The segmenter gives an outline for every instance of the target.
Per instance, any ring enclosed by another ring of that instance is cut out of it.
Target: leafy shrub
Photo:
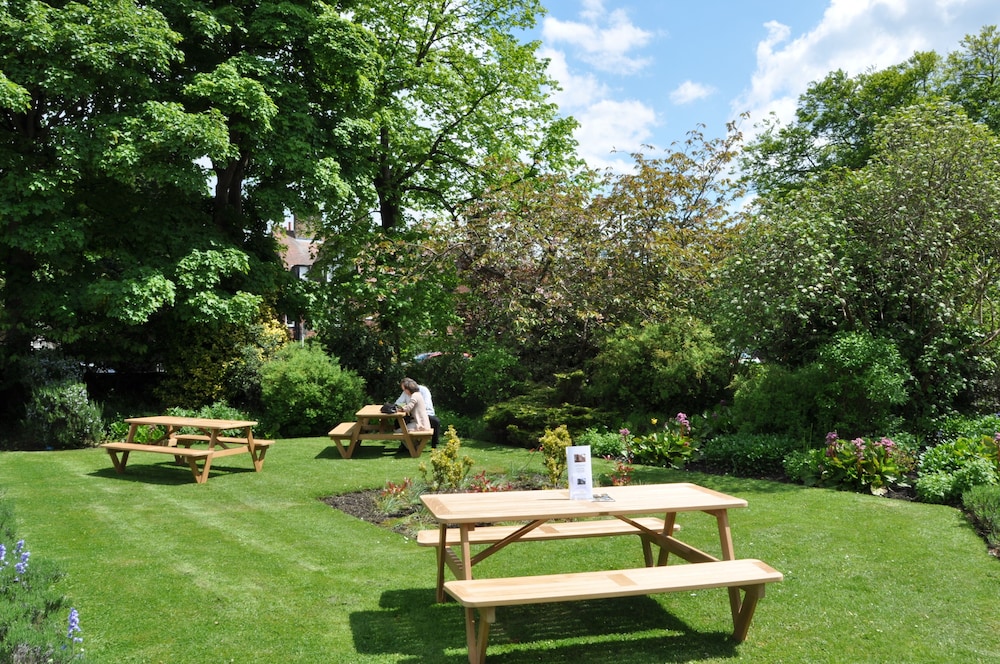
[[[26,447],[36,449],[71,449],[87,447],[102,440],[104,427],[102,407],[90,399],[83,377],[83,367],[78,360],[64,356],[57,350],[40,350],[19,361],[18,368],[21,379],[28,391],[28,397],[21,423]]]
[[[954,504],[959,501],[963,493],[974,486],[1000,483],[1000,456],[997,437],[983,436],[977,437],[960,437],[952,441],[941,443],[925,451],[920,457],[916,487],[918,497],[924,502]]]
[[[921,473],[916,480],[915,487],[918,499],[923,502],[939,504],[945,504],[951,502],[955,495],[955,483],[953,474],[945,472]]]
[[[33,559],[24,539],[16,539],[13,512],[8,501],[0,498],[0,661],[33,664],[70,662],[82,657],[82,650],[78,615],[75,609],[68,608],[64,597],[54,589],[63,575],[55,565],[48,561]]]
[[[336,358],[328,356],[318,345],[311,344],[299,345],[293,344],[285,347],[264,366],[262,374],[262,392],[265,409],[264,413],[265,429],[272,435],[288,437],[319,435],[326,432],[336,422],[351,419],[366,399],[363,380],[351,371],[341,369]]]
[[[589,383],[587,389],[588,403],[600,403],[603,407],[624,412],[636,411],[659,412],[680,407],[700,409],[717,400],[729,380],[730,367],[727,355],[716,342],[709,326],[694,318],[678,318],[667,323],[647,325],[639,328],[623,325],[605,343],[588,367]]]
[[[27,405],[24,425],[26,431],[39,445],[53,449],[70,449],[87,447],[98,443],[103,437],[104,424],[102,410],[99,405],[89,400],[85,383],[80,382],[65,382],[35,388]]]
[[[1000,549],[1000,486],[980,484],[972,487],[964,492],[962,496],[962,504],[976,528],[983,535],[991,549]]]
[[[894,430],[899,423],[895,411],[907,402],[906,386],[911,377],[896,347],[890,342],[859,333],[847,333],[838,336],[817,351],[817,361],[793,369],[777,365],[748,365],[745,374],[734,381],[733,418],[736,429],[743,433],[772,433],[789,435],[801,439],[811,439],[821,431],[846,431],[853,437]]]
[[[667,466],[681,469],[695,454],[697,450],[692,441],[690,423],[684,413],[678,413],[675,418],[665,421],[662,426],[645,435],[636,435],[631,442],[631,451],[633,460],[638,463],[655,466]],[[659,420],[654,418],[651,423],[655,428]]]
[[[815,370],[822,375],[817,401],[819,424],[828,430],[847,431],[854,435],[864,435],[879,431],[892,431],[899,420],[893,412],[908,401],[907,383],[913,379],[898,349],[892,341],[878,338],[864,332],[848,332],[839,334],[819,349]]]
[[[816,438],[818,415],[817,405],[819,387],[823,378],[821,373],[816,367],[794,370],[779,365],[763,364],[751,364],[746,367],[745,372],[734,380],[734,392],[731,413],[734,430],[746,434],[775,434],[786,435],[805,440]]]
[[[935,422],[936,436],[939,443],[953,441],[959,438],[979,438],[983,436],[993,436],[1000,431],[1000,414],[990,414],[981,416],[953,415],[939,419]]]
[[[611,416],[606,413],[583,406],[568,404],[553,405],[555,390],[550,387],[536,387],[526,394],[490,406],[482,417],[491,438],[498,442],[528,448],[534,448],[545,429],[565,424],[571,433],[582,432],[589,428],[608,424],[605,420]]]
[[[576,437],[575,444],[581,446],[590,445],[592,457],[607,457],[616,458],[624,456],[626,438],[629,434],[627,429],[623,429],[617,432],[612,432],[604,428],[590,427]]]
[[[703,441],[710,440],[720,435],[736,433],[732,407],[730,403],[725,400],[720,400],[717,404],[691,417],[692,427],[697,433],[697,439]]]
[[[783,461],[784,472],[789,481],[796,482],[809,486],[815,486],[819,484],[821,476],[821,466],[825,452],[821,449],[791,451]]]
[[[758,477],[780,475],[784,473],[784,462],[787,455],[803,447],[802,443],[790,436],[771,434],[726,434],[709,439],[700,445],[701,460],[710,468],[739,476]]]

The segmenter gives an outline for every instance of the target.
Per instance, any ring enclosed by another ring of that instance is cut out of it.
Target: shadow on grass
[[[351,458],[356,459],[392,457],[401,455],[410,456],[405,446],[395,443],[391,443],[387,445],[380,445],[376,442],[365,441],[369,444],[361,444],[355,450]],[[342,457],[335,445],[330,445],[319,452],[314,458],[319,459],[326,459],[341,460]]]
[[[487,661],[493,664],[517,664],[542,661],[553,664],[587,662],[619,662],[623,664],[659,664],[736,656],[737,647],[729,631],[695,632],[651,597],[629,597],[612,599],[504,607],[497,608],[497,621],[491,628]],[[433,588],[383,592],[380,601],[381,610],[354,612],[350,617],[356,652],[375,655],[402,654],[409,663],[467,662],[463,607],[454,602],[435,604]],[[723,608],[723,619],[729,619],[728,611]]]
[[[164,485],[172,485],[193,484],[197,483],[188,464],[178,464],[173,461],[169,460],[136,463],[134,459],[130,458],[124,473],[120,474],[112,467],[91,472],[88,476],[125,481]],[[255,472],[253,468],[249,468],[221,465],[215,462],[210,469],[208,479],[233,474]]]

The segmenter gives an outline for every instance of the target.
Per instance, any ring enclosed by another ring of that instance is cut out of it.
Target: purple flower
[[[685,413],[679,412],[675,419],[682,427],[685,433],[690,432],[690,424],[687,417]]]
[[[878,446],[883,448],[887,452],[892,450],[895,446],[894,441],[887,437],[883,437],[875,444]]]
[[[81,643],[84,639],[77,634],[83,633],[79,623],[79,613],[75,608],[71,608],[69,615],[68,623],[67,638],[72,640],[75,643]]]
[[[855,449],[855,453],[858,459],[862,458],[865,447],[865,443],[864,439],[859,437],[851,441],[851,442]]]
[[[28,564],[28,560],[30,556],[30,552],[25,551],[21,553],[19,562],[15,564],[15,570],[18,575],[22,575],[26,572]]]
[[[831,445],[835,443],[838,439],[838,435],[836,431],[831,431],[826,436],[826,441],[827,445]]]
[[[619,431],[620,436],[625,437],[629,435],[630,435],[630,433],[629,429],[625,428],[621,428]],[[1000,436],[1000,434],[997,435]]]

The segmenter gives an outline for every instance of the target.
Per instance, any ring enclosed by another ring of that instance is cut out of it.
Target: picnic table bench
[[[783,580],[783,575],[757,559],[738,559],[700,563],[588,572],[480,579],[451,580],[445,583],[445,591],[466,608],[466,625],[470,664],[481,664],[485,662],[489,631],[496,618],[496,608],[502,606],[588,600],[716,588],[737,588],[744,595],[733,611],[733,638],[737,643],[745,640],[757,603],[764,595],[765,584]],[[472,610],[479,611],[478,630]]]
[[[663,517],[639,517],[631,523],[613,518],[598,519],[582,521],[546,522],[522,534],[523,525],[493,526],[480,526],[470,530],[468,534],[469,545],[498,545],[491,553],[513,541],[532,541],[626,535],[638,535],[642,542],[644,561],[647,566],[653,566],[651,538],[646,534],[646,530],[662,532],[665,525]],[[418,546],[435,547],[441,567],[441,556],[445,557],[444,561],[456,576],[460,575],[460,560],[453,548],[462,545],[461,532],[457,527],[444,529],[422,529],[417,532]],[[480,557],[472,556],[472,565],[480,561]],[[439,597],[443,597],[443,588],[439,588]],[[675,524],[674,531],[678,530],[680,526]],[[445,541],[441,541],[443,533]]]

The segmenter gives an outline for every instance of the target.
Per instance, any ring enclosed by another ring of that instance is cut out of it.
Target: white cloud
[[[593,168],[611,168],[618,171],[627,171],[634,167],[631,158],[625,158],[629,153],[642,150],[643,144],[649,142],[652,136],[652,128],[656,123],[656,114],[652,108],[638,101],[619,101],[604,99],[594,103],[575,116],[580,123],[576,136],[580,144],[581,155]]]
[[[623,11],[606,12],[602,0],[584,0],[579,21],[562,21],[550,17],[545,19],[542,29],[545,47],[539,50],[539,56],[549,60],[548,72],[559,84],[561,89],[553,93],[552,99],[565,114],[573,116],[580,124],[575,134],[581,155],[592,168],[626,171],[634,167],[629,153],[640,150],[644,142],[650,141],[658,118],[652,107],[635,99],[615,99],[621,92],[599,78],[597,73],[610,71],[619,75],[635,72],[648,64],[646,59],[629,56],[630,51],[646,44],[653,35],[634,26]],[[565,46],[569,52],[556,47]]]
[[[573,113],[578,109],[586,108],[590,104],[607,96],[609,91],[607,86],[590,73],[577,74],[572,71],[563,52],[549,48],[540,48],[538,56],[549,60],[548,69],[549,75],[559,83],[561,89],[553,92],[552,99],[560,108],[569,113]]]
[[[670,93],[671,102],[678,105],[682,105],[706,98],[716,91],[713,87],[687,80]]]
[[[792,121],[798,97],[814,82],[837,70],[843,70],[850,76],[902,63],[917,51],[935,50],[942,55],[957,49],[964,35],[978,33],[982,26],[997,22],[995,0],[831,0],[819,24],[810,31],[793,38],[789,27],[774,21],[766,23],[767,35],[758,45],[756,54],[757,66],[749,87],[730,104],[733,115],[749,110],[752,124],[760,121],[772,112],[783,122]]]
[[[597,69],[616,73],[629,74],[640,70],[650,63],[649,58],[628,55],[630,51],[644,47],[651,39],[653,34],[634,25],[624,10],[616,9],[608,13],[600,0],[592,0],[584,3],[584,8],[580,15],[583,21],[564,21],[548,16],[543,20],[542,33],[545,42],[553,45],[561,43],[568,45],[578,57]]]

